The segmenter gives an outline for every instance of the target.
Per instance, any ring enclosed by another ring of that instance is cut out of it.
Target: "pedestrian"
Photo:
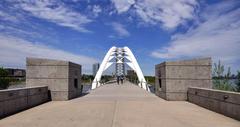
[[[119,82],[120,78],[121,77],[117,76],[117,83],[119,86]]]
[[[123,74],[120,79],[121,80],[121,84],[123,84],[123,78],[124,80]]]

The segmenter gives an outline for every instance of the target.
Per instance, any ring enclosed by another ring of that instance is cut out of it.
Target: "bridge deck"
[[[240,127],[240,122],[200,107],[189,102],[177,101],[166,101],[127,82],[122,85],[111,84],[103,86],[94,90],[89,94],[79,98],[68,101],[50,102],[16,114],[7,118],[0,120],[0,127],[77,127],[127,127],[190,127]]]

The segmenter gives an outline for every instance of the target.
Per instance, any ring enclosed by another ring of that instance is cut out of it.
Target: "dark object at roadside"
[[[236,87],[235,91],[238,92],[240,92],[240,71],[238,71],[237,74],[236,78],[237,78],[236,82],[234,83],[236,83]]]
[[[0,68],[0,89],[4,89],[8,88],[8,87],[10,83],[10,79],[7,77],[6,77],[8,74],[8,72],[2,68]]]
[[[117,84],[119,85],[120,76],[117,76]]]

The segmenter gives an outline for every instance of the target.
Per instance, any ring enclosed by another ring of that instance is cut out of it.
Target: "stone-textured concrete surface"
[[[51,99],[54,100],[68,100],[78,96],[81,94],[81,65],[75,64],[71,62],[66,61],[54,60],[45,59],[33,58],[27,58],[27,62],[26,81],[26,86],[47,85],[49,89],[51,92]]]
[[[214,111],[225,115],[236,119],[240,120],[240,93],[232,92],[217,90],[202,88],[195,88],[193,87],[188,89],[188,101],[189,101],[195,104],[199,105],[203,107]]]
[[[22,88],[14,89],[0,90],[0,118],[13,114],[22,110],[27,109],[32,107],[43,103],[48,101],[48,87],[46,86],[42,86],[40,87]]]
[[[123,85],[109,84],[96,89],[89,94],[82,97],[67,101],[55,102],[57,101],[50,102],[45,104],[3,119],[0,122],[0,127],[77,127],[75,126],[82,127],[240,127],[240,122],[231,118],[222,115],[208,110],[191,103],[183,101],[166,101],[152,94],[147,92],[140,88],[127,82]]]
[[[211,59],[209,58],[201,58],[203,59],[198,59],[186,60],[170,62],[164,62],[155,66],[155,89],[156,95],[157,95],[167,100],[187,100],[187,91],[188,87],[199,87],[210,88],[212,87],[211,78]]]

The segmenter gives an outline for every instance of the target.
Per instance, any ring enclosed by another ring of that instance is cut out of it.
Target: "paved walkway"
[[[79,98],[68,101],[50,102],[44,104],[28,110],[24,111],[1,120],[0,121],[0,127],[240,127],[240,122],[230,118],[197,106],[188,102],[178,101],[166,101],[151,94],[136,86],[127,82],[122,85],[111,84],[103,86],[94,90],[89,94]]]

